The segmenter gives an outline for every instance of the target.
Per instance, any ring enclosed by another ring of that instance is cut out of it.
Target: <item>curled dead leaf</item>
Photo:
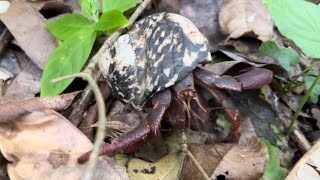
[[[10,179],[79,179],[84,171],[85,165],[81,165],[77,163],[77,158],[82,154],[92,149],[92,144],[89,139],[70,123],[69,121],[59,114],[51,110],[44,110],[31,113],[15,121],[15,123],[1,123],[0,130],[0,149],[6,159],[11,162],[8,166],[8,172]],[[111,177],[114,179],[128,179],[125,168],[119,166],[110,160],[110,158],[100,157],[93,175],[94,179],[105,179]]]
[[[47,108],[57,110],[62,110],[68,107],[72,102],[75,97],[79,92],[72,92],[74,93],[65,94],[57,96],[51,97],[43,97],[39,98],[39,97],[24,101],[13,103],[9,102],[9,103],[0,104],[0,122],[8,122],[17,120],[21,117],[30,113],[34,111],[39,111],[43,110]]]
[[[42,15],[31,7],[27,1],[23,0],[12,0],[10,6],[6,13],[2,14],[0,18],[1,20],[6,26],[10,31],[21,47],[31,59],[40,69],[44,69],[46,63],[50,55],[54,50],[56,48],[57,44],[56,40],[50,32],[44,28],[46,22]]]
[[[245,34],[252,32],[262,41],[266,41],[271,39],[273,35],[273,23],[270,15],[268,12],[267,8],[263,5],[262,0],[225,0],[222,8],[219,15],[219,23],[222,31],[228,34],[230,38],[234,38],[235,39]]]
[[[257,138],[255,143],[248,146],[235,146],[225,155],[223,159],[219,164],[212,175],[212,178],[222,176],[227,177],[227,179],[237,179],[242,180],[240,179],[247,180],[251,179],[253,180],[261,178],[264,172],[265,167],[268,159],[268,154],[267,149],[264,143]]]
[[[5,92],[4,96],[0,103],[0,104],[10,102],[17,102],[30,99],[35,97],[36,94],[40,92],[40,81],[42,72],[36,65],[31,62],[29,58],[25,58],[29,61],[29,63],[14,79]]]

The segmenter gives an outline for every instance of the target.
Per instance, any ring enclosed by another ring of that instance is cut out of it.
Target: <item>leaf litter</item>
[[[225,178],[234,179],[283,179],[299,158],[296,154],[305,153],[320,136],[315,134],[308,140],[298,129],[290,135],[291,139],[283,135],[291,117],[296,108],[278,101],[277,90],[283,88],[280,84],[299,74],[291,71],[298,67],[302,68],[298,54],[286,44],[286,40],[276,31],[267,8],[260,0],[254,2],[246,0],[210,1],[197,2],[190,0],[176,0],[172,1],[160,0],[155,2],[159,12],[167,10],[181,14],[191,19],[204,35],[208,38],[211,52],[218,63],[205,67],[218,75],[234,75],[251,67],[262,67],[273,71],[275,78],[268,94],[264,91],[227,92],[239,109],[239,113],[243,118],[239,140],[232,142],[222,142],[220,135],[228,131],[223,128],[212,128],[207,132],[202,131],[198,132],[187,131],[189,149],[206,174],[213,179]],[[60,5],[48,3],[46,5],[17,0],[12,2],[7,12],[0,17],[15,39],[15,43],[9,45],[5,51],[12,50],[24,55],[17,58],[19,72],[3,65],[4,60],[0,59],[1,87],[4,91],[0,103],[0,149],[5,158],[0,157],[0,178],[21,179],[79,179],[84,171],[84,165],[77,164],[76,160],[79,155],[90,150],[95,136],[96,118],[96,106],[91,100],[87,104],[87,116],[79,113],[78,117],[86,117],[84,123],[77,128],[60,114],[68,116],[80,88],[73,88],[71,93],[53,97],[39,98],[41,73],[50,55],[58,43],[44,26],[47,21],[38,11],[45,7],[54,9],[68,4],[62,1]],[[100,157],[93,174],[93,179],[179,179],[202,179],[203,175],[182,149],[182,132],[168,128],[163,125],[163,140],[132,156],[119,154],[114,158]],[[106,102],[109,110],[106,137],[107,141],[129,131],[140,123],[145,114],[135,112],[124,107],[111,95]],[[319,169],[317,143],[296,166],[287,178],[309,177]],[[317,115],[319,108],[315,105],[307,105],[302,113],[307,125],[301,122],[295,126],[305,130],[308,126],[308,132],[316,132],[320,122]],[[301,82],[305,81],[306,87],[294,92],[301,96],[309,88],[316,77],[317,73],[309,73]],[[307,55],[315,55],[310,49],[306,49],[305,42],[300,39],[295,41]],[[310,98],[314,104],[318,103],[318,91],[314,91]],[[151,5],[146,13],[155,12],[155,8]],[[88,12],[87,17],[94,19],[95,15]],[[211,125],[215,123],[215,116],[211,115]],[[287,145],[291,141],[295,143],[294,148]],[[276,18],[275,22],[277,27],[281,20]],[[128,0],[130,6],[137,2]],[[18,12],[25,12],[23,19]],[[288,98],[298,95],[289,93]],[[72,10],[79,11],[73,4]],[[281,32],[286,27],[279,26]],[[125,11],[120,5],[119,11]],[[271,42],[275,36],[277,42]],[[105,2],[104,9],[109,8]],[[269,11],[275,12],[276,8]],[[221,107],[213,106],[213,109]],[[63,40],[69,36],[64,36]]]

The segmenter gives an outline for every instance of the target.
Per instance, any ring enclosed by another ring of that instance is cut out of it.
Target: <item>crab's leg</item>
[[[232,121],[232,126],[231,133],[229,138],[234,139],[238,133],[238,129],[240,125],[240,116],[237,108],[233,104],[231,100],[220,90],[218,88],[233,90],[252,89],[257,89],[262,87],[263,85],[268,84],[272,81],[273,72],[266,69],[259,68],[255,68],[245,73],[238,76],[233,77],[229,76],[225,76],[219,77],[211,72],[203,69],[197,68],[194,72],[195,79],[197,79],[197,83],[209,91],[213,95],[217,102],[219,102],[224,108],[229,117]]]
[[[210,83],[208,83],[208,79],[206,78],[205,80],[201,79],[201,76],[197,76],[197,74],[195,74],[196,79],[198,79],[197,84],[198,84],[205,88],[211,94],[212,94],[216,101],[220,103],[222,105],[232,122],[232,127],[231,132],[229,136],[229,139],[233,140],[236,136],[237,138],[238,130],[238,129],[240,125],[240,119],[238,111],[234,106],[233,104],[225,94],[219,90],[214,86]]]
[[[158,93],[151,99],[151,101],[153,108],[149,113],[144,121],[131,131],[127,133],[120,136],[112,141],[111,144],[105,144],[101,147],[100,151],[100,155],[105,155],[112,156],[119,151],[124,149],[132,145],[137,143],[147,137],[150,132],[157,132],[159,128],[162,117],[164,113],[169,106],[171,102],[171,94],[170,90],[166,90]],[[87,161],[91,153],[91,151],[78,158],[78,162],[83,163]]]

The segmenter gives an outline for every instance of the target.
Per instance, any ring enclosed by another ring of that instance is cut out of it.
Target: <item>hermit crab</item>
[[[220,89],[225,89],[237,91],[244,89],[248,89],[261,88],[263,85],[271,82],[273,74],[270,70],[256,68],[237,76],[218,76],[209,71],[204,68],[206,64],[210,63],[211,59],[207,40],[199,31],[191,21],[184,17],[176,14],[168,13],[159,13],[147,17],[139,21],[125,34],[119,37],[115,43],[105,52],[103,57],[99,62],[99,67],[107,81],[114,95],[127,106],[139,111],[150,107],[148,114],[142,122],[131,131],[116,138],[109,144],[107,143],[102,146],[100,150],[100,155],[107,155],[111,156],[121,150],[123,150],[130,146],[136,146],[143,141],[148,141],[157,135],[164,115],[170,119],[172,123],[181,126],[186,126],[191,120],[196,122],[193,129],[199,129],[205,125],[207,119],[209,118],[206,103],[202,103],[201,96],[196,92],[195,84],[199,85],[211,93],[214,97],[223,107],[230,118],[233,122],[232,132],[230,138],[234,137],[239,126],[239,116],[237,110]],[[79,158],[78,161],[83,164],[88,158],[90,151]]]

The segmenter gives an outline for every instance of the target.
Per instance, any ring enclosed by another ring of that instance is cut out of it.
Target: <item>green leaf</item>
[[[45,68],[42,76],[41,85],[41,96],[52,96],[60,94],[73,80],[73,79],[68,80],[64,81],[54,84],[51,83],[51,80],[62,76],[77,73],[81,70],[86,61],[89,56],[94,42],[96,37],[96,31],[92,28],[84,29],[66,40],[52,53]]]
[[[50,30],[53,35],[58,39],[62,41],[63,41],[69,38],[80,31],[84,28],[89,28],[87,27],[92,25],[92,23],[90,21],[83,16],[79,14],[71,14],[64,16],[54,21],[47,23],[45,27]]]
[[[127,18],[118,10],[113,10],[106,12],[102,14],[99,20],[95,25],[95,29],[101,31],[105,31],[113,29],[116,29],[127,24],[128,22]]]
[[[99,13],[100,5],[99,0],[79,0],[79,5],[81,6],[82,14],[87,18],[96,22],[97,22],[99,17]]]
[[[314,4],[301,0],[264,0],[264,2],[267,6],[272,17],[281,34],[294,41],[302,50],[306,55],[316,58],[320,58],[320,21],[320,7]]]
[[[320,95],[320,81],[318,81],[311,93],[310,96],[310,100],[311,98],[312,103],[316,104],[318,101],[318,99]],[[307,89],[309,89],[314,81],[316,80],[317,72],[314,72],[314,73],[307,75],[304,77],[305,84]]]
[[[284,180],[288,173],[287,169],[284,168],[280,166],[280,162],[278,157],[279,155],[279,149],[277,146],[273,145],[267,140],[263,138],[260,139],[266,144],[268,150],[269,158],[265,171],[263,178],[265,180]]]
[[[114,9],[118,10],[122,12],[124,12],[129,9],[135,6],[139,1],[140,0],[102,0],[102,8],[103,12],[106,12]]]
[[[286,69],[287,71],[291,71],[295,65],[296,65],[300,62],[300,58],[297,52],[291,48],[283,48],[279,47],[275,41],[266,41],[265,43],[264,41],[259,49],[260,51],[261,52],[266,55],[276,59],[282,67]]]

